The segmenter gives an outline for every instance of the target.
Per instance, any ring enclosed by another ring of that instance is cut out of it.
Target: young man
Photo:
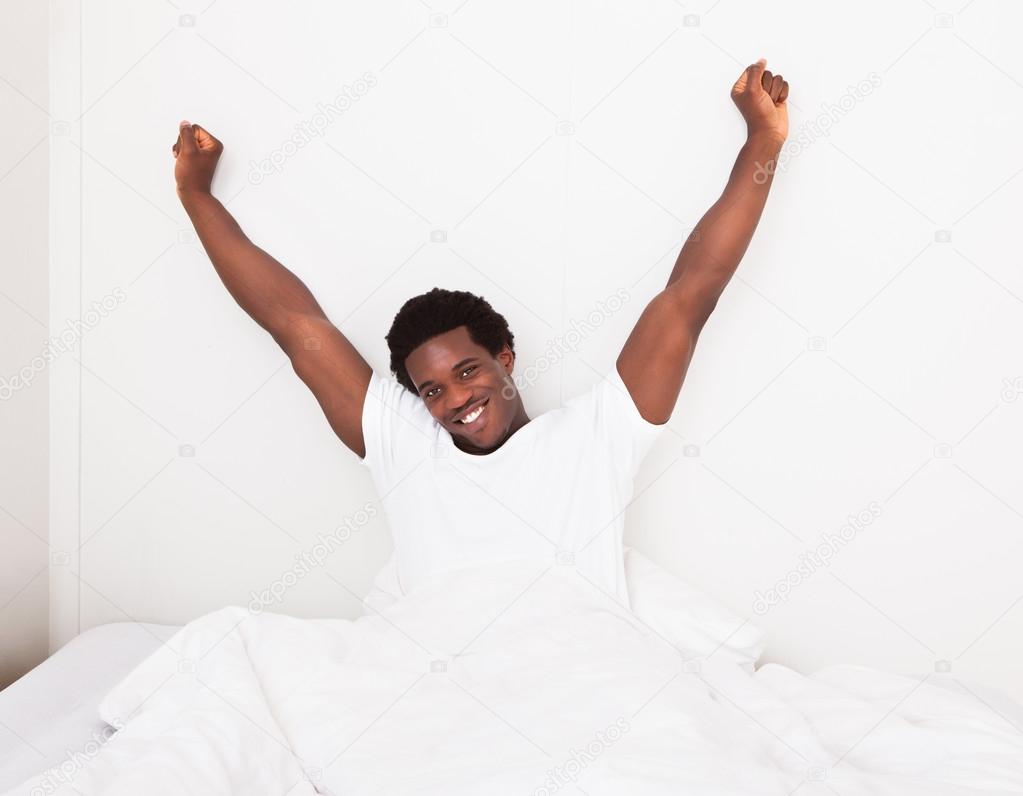
[[[763,59],[745,69],[730,92],[747,125],[747,135],[725,188],[684,244],[665,288],[650,300],[605,379],[559,408],[530,419],[513,380],[514,337],[503,317],[478,295],[436,288],[404,303],[387,336],[393,378],[378,375],[332,323],[301,280],[249,240],[210,189],[223,145],[203,128],[182,121],[173,151],[178,195],[223,283],[242,308],[282,346],[298,376],[310,387],[336,434],[366,465],[383,500],[394,539],[393,587],[407,593],[433,577],[457,568],[514,559],[574,565],[585,578],[627,605],[622,552],[623,513],[633,493],[633,478],[643,458],[670,419],[700,333],[749,244],[770,190],[775,164],[788,131],[786,81],[768,71]]]

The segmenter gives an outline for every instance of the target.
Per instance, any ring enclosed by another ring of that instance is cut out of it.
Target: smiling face
[[[420,396],[435,419],[449,431],[460,448],[472,453],[484,453],[498,447],[519,427],[528,421],[518,392],[511,377],[515,354],[506,346],[495,356],[474,342],[465,326],[459,327],[431,338],[413,350],[405,360],[405,367]]]

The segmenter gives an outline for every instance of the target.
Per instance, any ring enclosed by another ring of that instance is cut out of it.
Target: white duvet
[[[119,732],[9,793],[152,794],[471,794],[537,796],[544,794],[768,794],[812,796],[1023,793],[1023,734],[979,700],[919,680],[856,666],[832,666],[807,676],[773,663],[753,671],[761,634],[740,620],[726,633],[721,615],[637,554],[631,554],[628,585],[636,614],[622,608],[572,567],[511,564],[461,571],[396,601],[378,600],[371,614],[356,620],[303,620],[231,607],[190,622],[105,697],[100,715]]]

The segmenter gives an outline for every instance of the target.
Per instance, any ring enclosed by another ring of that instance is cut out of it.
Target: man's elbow
[[[713,290],[694,290],[684,285],[667,287],[664,292],[674,307],[674,315],[682,321],[694,339],[699,335],[716,306],[721,293]]]

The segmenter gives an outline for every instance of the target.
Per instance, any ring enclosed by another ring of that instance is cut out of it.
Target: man
[[[633,492],[633,478],[643,458],[671,416],[700,333],[747,248],[765,205],[779,153],[788,133],[787,83],[761,60],[745,69],[730,92],[747,125],[747,135],[725,188],[684,244],[665,288],[648,303],[608,375],[594,387],[560,407],[530,420],[513,379],[514,337],[504,318],[479,296],[437,288],[407,301],[396,316],[387,336],[394,378],[378,375],[332,323],[301,280],[249,240],[210,189],[223,145],[203,128],[182,121],[174,150],[177,192],[217,272],[236,301],[285,350],[298,376],[310,387],[336,434],[367,465],[385,505],[395,544],[391,572],[394,588],[405,593],[452,569],[515,559],[572,565],[592,583],[627,604],[622,553],[623,513]]]

